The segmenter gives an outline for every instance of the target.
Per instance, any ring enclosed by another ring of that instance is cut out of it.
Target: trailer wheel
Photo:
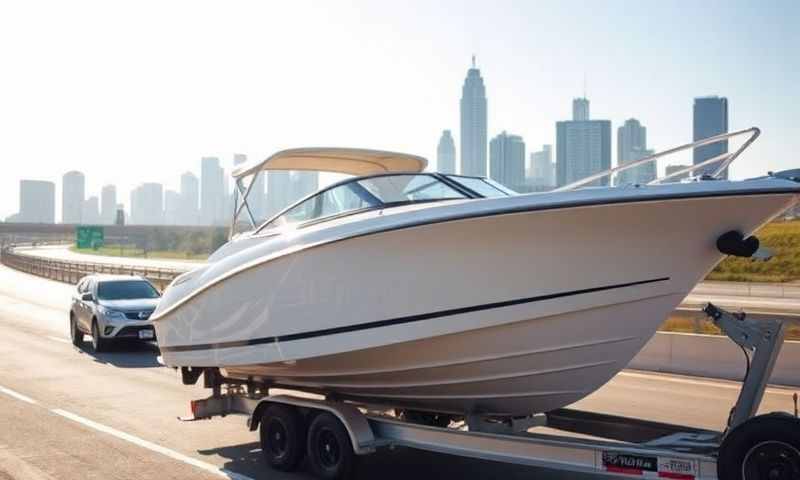
[[[296,409],[285,405],[277,404],[271,404],[265,409],[260,421],[260,440],[262,452],[267,463],[273,468],[280,471],[294,471],[304,455],[304,431],[302,421]]]
[[[800,479],[800,420],[785,413],[773,413],[755,417],[743,423],[728,434],[721,445],[718,460],[718,477],[722,480],[793,480]]]
[[[310,468],[313,474],[319,478],[329,480],[337,480],[349,477],[354,467],[355,456],[349,436],[343,424],[334,415],[324,412],[317,415],[312,422],[308,432],[307,451]]]

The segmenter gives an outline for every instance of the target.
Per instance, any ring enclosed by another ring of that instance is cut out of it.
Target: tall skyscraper
[[[590,118],[590,104],[588,98],[582,97],[584,98],[579,98],[573,99],[573,121],[588,121]]]
[[[179,220],[179,225],[197,225],[199,221],[199,214],[198,210],[199,198],[199,182],[197,177],[191,172],[186,172],[181,177],[181,186],[180,190],[181,200],[181,217]]]
[[[81,172],[75,171],[70,171],[63,175],[62,180],[62,223],[67,224],[80,224],[82,219],[82,214],[85,197],[85,177]]]
[[[164,203],[163,186],[159,183],[143,183],[131,191],[131,201],[130,224],[149,225],[159,225],[163,224],[164,216]]]
[[[20,201],[19,214],[15,221],[29,223],[42,223],[51,224],[55,222],[55,187],[54,182],[33,180],[20,180]]]
[[[552,189],[555,185],[555,165],[552,158],[552,145],[543,145],[541,151],[531,153],[530,156],[531,161],[530,184],[536,190]]]
[[[608,169],[611,165],[611,122],[607,120],[588,120],[589,103],[588,99],[581,98],[573,100],[573,121],[560,121],[556,123],[557,142],[556,149],[556,169],[557,185],[562,186]],[[608,185],[608,176],[591,183],[590,185]]]
[[[224,172],[217,157],[203,157],[201,160],[201,176],[200,209],[201,222],[205,225],[217,225],[224,222],[224,211],[226,203],[224,177]]]
[[[472,67],[468,71],[462,90],[462,95],[460,103],[460,110],[461,120],[460,129],[461,173],[467,175],[486,176],[487,162],[487,101],[484,83],[479,71],[475,64],[475,56],[472,60]]]
[[[646,129],[637,119],[627,119],[623,126],[619,127],[617,133],[617,165],[623,165],[636,160],[652,155],[652,151],[647,149],[647,134]],[[623,185],[628,184],[645,184],[655,179],[657,175],[657,165],[655,161],[647,164],[632,168],[619,173],[617,177],[617,184]]]
[[[494,180],[512,189],[523,190],[525,185],[525,145],[521,136],[515,135],[509,135],[504,131],[492,139],[489,146],[490,154],[490,177]]]
[[[437,149],[437,171],[441,173],[456,173],[455,167],[456,153],[454,141],[450,130],[443,130],[442,134],[439,141]]]
[[[116,219],[117,200],[116,191],[116,187],[113,185],[105,185],[101,191],[101,219],[103,224],[107,224],[109,225],[114,223]]]
[[[694,98],[693,115],[693,140],[697,141],[717,135],[728,132],[728,98],[715,96]],[[693,164],[697,164],[714,157],[728,152],[728,140],[696,148],[693,152]],[[706,167],[696,170],[693,175],[711,174],[719,167],[719,163],[715,163]],[[722,173],[721,178],[728,178],[727,167]]]
[[[101,223],[100,209],[98,197],[92,196],[85,200],[83,207],[81,223],[89,225],[97,225]]]

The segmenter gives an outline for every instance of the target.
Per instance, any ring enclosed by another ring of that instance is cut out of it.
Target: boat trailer
[[[194,383],[202,373],[205,386],[212,389],[212,396],[190,402],[192,417],[180,419],[189,421],[233,414],[247,415],[250,431],[260,430],[261,449],[268,463],[277,470],[294,471],[303,457],[307,455],[309,468],[317,478],[333,479],[348,478],[354,468],[356,456],[375,452],[379,448],[400,446],[448,454],[540,467],[565,472],[583,473],[625,478],[666,478],[684,480],[800,480],[800,421],[797,417],[797,399],[795,395],[795,416],[781,412],[755,416],[785,337],[785,325],[779,320],[753,321],[743,313],[730,313],[709,303],[703,310],[726,335],[747,353],[748,367],[739,395],[722,432],[570,409],[561,409],[520,418],[495,418],[470,415],[458,421],[435,422],[435,414],[396,415],[385,406],[372,406],[341,401],[333,396],[314,398],[289,394],[270,395],[268,386],[223,378],[217,369],[181,369],[185,383]]]

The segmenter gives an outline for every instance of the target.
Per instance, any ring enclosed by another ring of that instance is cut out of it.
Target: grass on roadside
[[[177,251],[150,251],[146,252],[142,249],[131,245],[114,245],[101,247],[97,249],[87,248],[78,248],[73,245],[70,250],[77,253],[83,254],[107,256],[119,257],[148,258],[183,260],[203,261],[207,259],[208,255],[204,254],[193,254],[189,252]]]
[[[800,220],[770,223],[756,233],[763,246],[771,249],[774,255],[772,259],[766,262],[743,258],[729,257],[724,260],[707,276],[706,280],[753,282],[786,282],[800,280]]]
[[[660,326],[659,331],[686,333],[694,333],[716,335],[722,335],[721,330],[714,325],[709,319],[705,318],[703,314],[699,313],[693,318],[689,318],[675,315],[671,316]],[[800,341],[800,322],[790,322],[787,326],[786,340]]]

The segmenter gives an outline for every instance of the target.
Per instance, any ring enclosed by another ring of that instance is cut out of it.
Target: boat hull
[[[733,229],[749,233],[796,202],[794,193],[683,198],[525,211],[439,221],[343,237],[263,258],[193,295],[190,302],[170,308],[169,289],[155,325],[165,363],[172,366],[223,367],[227,375],[320,392],[333,392],[348,398],[444,412],[477,412],[502,415],[548,411],[574,402],[600,387],[627,364],[698,281],[723,257],[715,246],[718,236]]]
[[[603,385],[628,363],[652,334],[654,320],[627,323],[607,321],[610,317],[657,318],[667,314],[682,297],[678,294],[654,298],[547,317],[334,355],[278,363],[224,368],[223,374],[233,378],[246,379],[325,394],[334,392],[341,397],[365,403],[388,404],[398,407],[460,414],[473,411],[488,415],[525,414],[548,411],[577,401]]]

